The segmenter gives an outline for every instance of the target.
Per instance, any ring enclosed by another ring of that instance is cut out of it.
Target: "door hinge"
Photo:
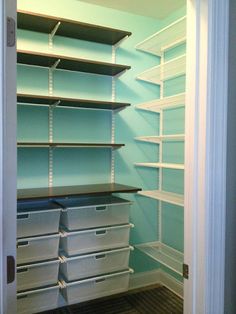
[[[13,18],[9,17],[7,17],[7,45],[8,47],[12,47],[15,46],[16,37],[15,20]]]
[[[189,279],[189,265],[184,263],[183,266],[183,276],[185,279]]]
[[[13,282],[14,282],[15,278],[15,258],[12,256],[7,256],[7,284],[9,284]]]

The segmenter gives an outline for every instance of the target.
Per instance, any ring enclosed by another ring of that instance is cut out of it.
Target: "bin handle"
[[[103,211],[107,210],[107,206],[101,206],[99,207],[95,207],[95,210],[98,211]]]
[[[16,297],[18,298],[16,299],[23,299],[28,297],[28,295],[21,295]]]
[[[22,215],[17,215],[17,218],[18,220],[23,219],[29,219],[29,214],[24,214]]]
[[[99,254],[101,255],[97,255],[96,254],[95,259],[102,259],[106,257],[106,254]]]
[[[29,245],[29,241],[21,241],[17,243],[17,247],[28,246]]]
[[[101,279],[97,279],[94,281],[96,284],[99,283],[104,282],[106,279],[107,278],[99,278]]]
[[[101,236],[106,234],[107,232],[107,230],[99,230],[95,232],[96,237],[97,236]]]
[[[28,272],[28,268],[20,268],[22,269],[17,269],[17,273],[19,273]]]

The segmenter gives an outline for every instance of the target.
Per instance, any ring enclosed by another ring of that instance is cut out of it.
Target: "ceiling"
[[[168,16],[169,14],[185,5],[187,0],[81,0],[81,1],[110,8],[127,12],[135,14],[140,15],[146,16],[158,19],[162,19]]]

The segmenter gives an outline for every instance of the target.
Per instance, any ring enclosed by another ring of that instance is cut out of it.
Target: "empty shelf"
[[[161,142],[162,141],[184,141],[185,136],[183,135],[185,134],[177,134],[175,135],[171,135],[153,136],[146,136],[136,137],[135,139],[139,141],[149,142],[151,143],[155,143],[157,144]]]
[[[182,253],[166,245],[159,242],[151,242],[153,243],[149,243],[137,245],[136,244],[136,248],[143,252],[152,258],[180,275],[182,275],[182,270],[184,257]]]
[[[181,56],[173,59],[169,61],[154,67],[145,71],[137,76],[137,79],[156,84],[160,85],[162,81],[168,80],[183,75],[185,75],[186,71],[186,54]]]
[[[185,104],[185,93],[181,93],[173,96],[161,98],[162,99],[157,99],[149,102],[140,104],[136,106],[137,109],[155,112],[160,112],[160,110],[170,109],[173,108],[186,105]]]
[[[168,26],[159,31],[145,40],[140,43],[136,46],[136,49],[160,56],[162,51],[181,43],[185,41],[186,33],[186,16],[183,17]]]
[[[179,194],[163,191],[155,190],[151,190],[153,191],[141,191],[137,193],[143,196],[159,200],[159,201],[163,201],[168,203],[180,206],[184,206],[184,196]]]
[[[26,104],[45,105],[52,105],[56,104],[58,107],[77,108],[97,109],[110,110],[122,109],[131,105],[128,103],[113,102],[81,99],[77,99],[69,98],[54,96],[47,96],[28,94],[22,94],[18,93],[17,96],[17,102],[20,103]]]
[[[85,185],[69,186],[61,186],[48,188],[48,187],[43,188],[21,189],[17,190],[18,200],[31,199],[56,198],[56,197],[79,196],[94,196],[105,195],[113,193],[135,193],[141,190],[140,188],[125,185],[114,183],[105,183],[100,184]]]
[[[68,143],[52,142],[54,143],[46,142],[18,142],[17,145],[19,147],[33,147],[31,148],[38,147],[45,147],[64,148],[116,148],[116,149],[121,147],[125,145],[123,144],[103,143],[74,143],[72,142]]]
[[[17,24],[18,28],[33,31],[45,33],[50,34],[55,28],[58,22],[60,22],[60,25],[56,32],[57,35],[62,36],[84,40],[96,42],[104,44],[113,45],[117,43],[124,38],[131,35],[131,32],[105,27],[98,25],[89,24],[54,16],[50,16],[42,14],[36,13],[20,10],[18,10],[17,15]]]
[[[179,164],[163,163],[135,163],[135,166],[145,167],[156,168],[163,168],[172,169],[183,170],[184,168],[184,164]]]
[[[56,68],[58,69],[83,72],[105,75],[114,76],[126,70],[130,69],[130,66],[123,65],[111,63],[96,61],[84,59],[65,56],[53,54],[36,52],[25,50],[17,50],[17,61],[19,64],[23,64],[36,66],[47,67],[52,67],[57,64]]]

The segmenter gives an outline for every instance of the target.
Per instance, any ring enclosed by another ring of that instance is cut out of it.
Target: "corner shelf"
[[[70,98],[55,96],[47,96],[31,94],[26,94],[18,93],[17,96],[17,102],[19,103],[28,104],[41,105],[45,105],[47,106],[56,104],[57,107],[66,108],[81,108],[103,110],[110,110],[123,109],[131,105],[129,103],[113,102],[105,101],[101,101],[85,99],[80,99]]]
[[[159,65],[145,71],[137,76],[137,79],[151,83],[160,85],[162,81],[172,79],[185,74],[186,72],[186,55],[182,55],[182,56],[172,59],[171,60]]]
[[[148,163],[135,163],[135,166],[143,167],[158,168],[174,169],[179,170],[184,170],[184,164],[179,164],[163,163],[152,163],[146,162]]]
[[[55,28],[59,21],[60,25],[56,33],[57,35],[72,38],[95,42],[110,45],[114,45],[123,39],[131,35],[132,33],[118,29],[110,28],[92,24],[85,23],[59,17],[46,15],[22,10],[18,10],[17,15],[17,25],[19,29],[22,29],[50,34]]]
[[[144,142],[148,142],[158,144],[165,141],[167,142],[170,141],[184,141],[185,135],[183,134],[172,134],[174,135],[170,135],[154,136],[146,136],[136,137],[135,140]]]
[[[136,106],[136,109],[160,113],[161,110],[169,109],[177,107],[185,106],[185,93],[180,93],[182,94],[177,94],[172,96],[166,97],[159,99],[140,104]]]
[[[35,199],[39,199],[56,198],[60,197],[79,196],[96,196],[109,194],[116,193],[135,193],[142,190],[139,188],[125,185],[114,183],[104,183],[100,184],[85,185],[69,186],[63,186],[39,188],[25,189],[18,189],[17,194],[18,200]]]
[[[30,148],[38,147],[38,148],[42,147],[61,148],[111,148],[116,149],[120,148],[126,145],[122,144],[104,143],[75,143],[71,142],[67,143],[59,142],[52,142],[54,143],[48,142],[18,142],[17,145],[19,148],[22,147],[32,147]]]
[[[165,202],[175,205],[182,206],[184,206],[184,196],[179,194],[163,191],[156,190],[153,190],[149,191],[141,191],[137,193],[140,195],[154,199]]]
[[[155,55],[160,56],[163,51],[171,47],[173,47],[185,42],[186,38],[186,15],[178,20],[159,31],[145,40],[140,43],[136,46],[136,49],[150,53]]]
[[[130,66],[117,64],[84,59],[65,56],[54,54],[37,52],[25,50],[17,50],[17,63],[22,64],[36,66],[46,67],[50,68],[57,64],[56,68],[58,69],[74,71],[84,72],[103,75],[115,76],[131,68]]]
[[[178,274],[182,276],[183,261],[184,259],[183,253],[180,252],[162,243],[157,241],[158,242],[154,242],[137,245],[135,247],[141,251],[161,264],[165,266]]]

